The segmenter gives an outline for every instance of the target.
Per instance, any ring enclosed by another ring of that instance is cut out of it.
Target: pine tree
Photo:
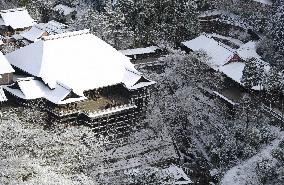
[[[269,71],[269,72],[266,78],[264,86],[265,90],[269,93],[267,94],[270,95],[270,99],[271,97],[273,101],[277,101],[282,93],[283,87],[283,79],[282,74],[277,67],[272,67]]]
[[[248,60],[243,71],[243,75],[241,81],[244,85],[246,87],[249,89],[250,89],[255,86],[262,85],[264,76],[264,66],[261,62],[254,58],[252,58]]]
[[[271,17],[270,20],[271,22],[269,35],[272,40],[273,44],[271,47],[273,47],[274,52],[272,53],[271,54],[272,61],[271,62],[275,65],[279,67],[284,68],[284,21],[284,1],[282,0],[275,0],[277,1],[273,4]]]
[[[173,43],[178,43],[182,41],[186,38],[190,38],[194,36],[198,30],[197,11],[197,6],[195,1],[178,0],[169,0],[165,1],[157,0],[148,0],[140,1],[121,0],[119,3],[121,7],[122,12],[125,13],[127,22],[130,26],[135,35],[136,41],[136,45],[147,45],[160,42],[167,41]]]
[[[96,22],[96,24],[93,29],[96,34],[113,46],[118,49],[121,49],[131,47],[129,46],[133,44],[132,38],[133,40],[133,35],[132,31],[128,28],[126,24],[125,17],[119,6],[115,7],[113,6],[111,1],[107,1],[103,12],[99,13],[100,12],[95,12]]]

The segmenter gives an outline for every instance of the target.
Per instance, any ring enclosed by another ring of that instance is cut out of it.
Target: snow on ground
[[[284,140],[284,132],[280,132],[278,138],[277,138],[269,145],[261,150],[259,153],[240,164],[232,168],[228,171],[227,171],[222,180],[220,184],[223,185],[244,185],[248,184],[255,185],[261,184],[262,183],[258,182],[257,176],[255,170],[255,169],[257,162],[259,162],[263,159],[268,158],[272,158],[271,153],[272,150],[276,148],[281,141]]]

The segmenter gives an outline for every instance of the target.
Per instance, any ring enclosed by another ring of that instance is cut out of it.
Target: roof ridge
[[[88,34],[90,33],[90,30],[88,29],[84,29],[84,30],[69,32],[59,34],[47,36],[43,36],[42,39],[44,41],[53,40],[65,38],[70,37],[81,35]]]
[[[23,11],[27,9],[24,7],[22,7],[20,8],[8,9],[4,10],[0,10],[1,13],[6,13],[10,12]]]

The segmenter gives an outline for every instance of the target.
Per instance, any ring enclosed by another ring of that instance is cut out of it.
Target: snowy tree
[[[100,12],[96,10],[91,6],[85,6],[84,10],[72,24],[71,27],[77,30],[80,29],[90,29],[94,34],[102,39],[117,49],[123,49],[128,48],[133,45],[133,32],[127,27],[124,14],[120,11],[120,7],[113,7],[112,3],[109,0],[104,7],[104,11]]]
[[[143,167],[143,168],[136,170],[134,168],[133,172],[130,172],[125,175],[123,180],[125,183],[126,184],[135,185],[139,185],[158,184],[173,184],[174,182],[174,177],[168,174],[164,174],[161,169],[150,167]]]
[[[96,34],[113,46],[118,49],[122,49],[129,48],[133,43],[133,34],[127,26],[126,23],[125,17],[119,6],[115,7],[114,7],[110,1],[108,1],[105,6],[104,10],[101,14],[97,14],[98,18],[97,23],[93,29]]]
[[[270,24],[269,35],[273,45],[269,46],[273,48],[273,53],[270,54],[271,63],[277,66],[282,68],[284,67],[283,62],[284,64],[284,31],[283,33],[284,27],[284,1],[282,0],[276,0],[272,7],[272,12],[270,20]]]
[[[246,63],[245,67],[243,71],[243,75],[241,81],[248,89],[250,89],[255,86],[258,86],[263,84],[264,74],[264,67],[263,63],[254,58],[250,58]]]
[[[192,37],[196,34],[198,30],[197,13],[197,6],[195,1],[175,0],[168,1],[152,0],[139,1],[121,0],[119,3],[121,7],[122,12],[126,13],[126,19],[131,28],[135,35],[136,41],[136,45],[147,45],[163,41],[168,41],[174,43],[178,43],[186,38]]]
[[[283,84],[283,78],[281,72],[276,67],[272,67],[269,71],[266,78],[264,85],[265,90],[266,90],[271,97],[273,101],[279,100],[280,95],[282,94]]]

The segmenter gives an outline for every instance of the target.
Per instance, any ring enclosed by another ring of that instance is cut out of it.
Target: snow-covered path
[[[259,161],[264,158],[271,158],[271,151],[275,148],[277,147],[280,142],[280,141],[284,140],[284,132],[280,132],[278,137],[269,145],[260,151],[259,153],[245,161],[229,170],[224,176],[220,184],[223,185],[246,185],[244,184],[258,185],[259,183],[257,177],[255,173],[255,167],[258,161]]]

